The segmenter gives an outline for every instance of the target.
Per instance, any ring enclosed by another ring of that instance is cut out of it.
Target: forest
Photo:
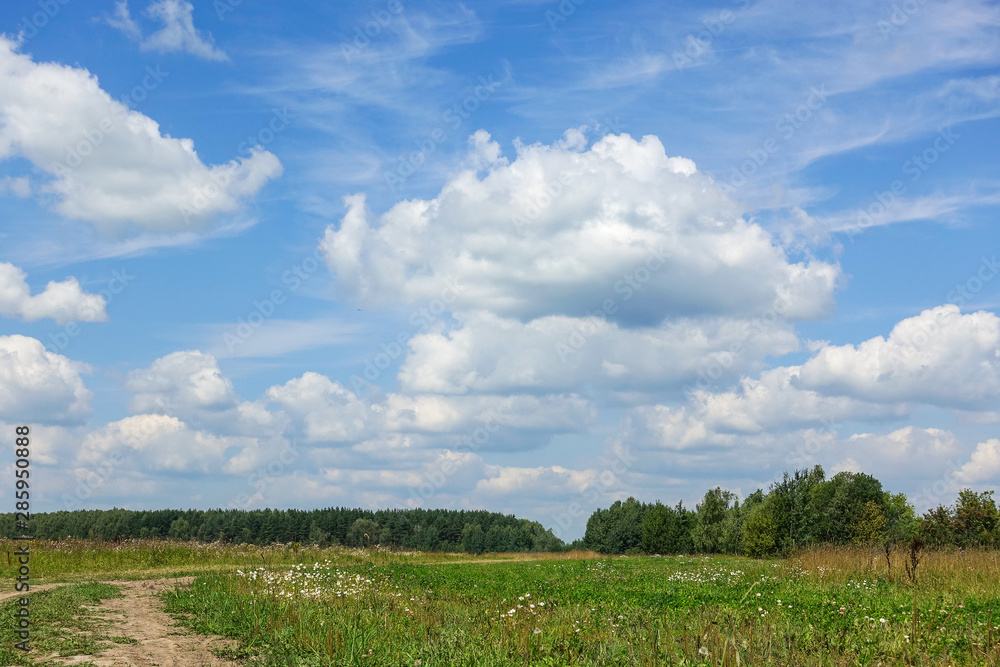
[[[682,553],[739,554],[754,557],[785,556],[800,548],[819,544],[862,545],[888,550],[903,545],[910,547],[1000,547],[1000,520],[992,491],[961,490],[954,505],[941,505],[919,516],[904,494],[885,491],[878,479],[860,472],[841,472],[827,480],[822,466],[783,475],[781,482],[773,483],[766,494],[760,489],[740,502],[736,495],[719,487],[709,490],[692,511],[679,503],[675,506],[642,503],[631,497],[593,513],[588,521],[584,538],[574,545],[608,554],[678,554]]]
[[[344,508],[271,510],[130,510],[117,508],[109,510],[79,510],[32,514],[28,533],[42,539],[78,538],[111,541],[138,539],[168,539],[251,544],[294,543],[359,547],[377,546],[428,551],[508,552],[552,551],[564,548],[564,543],[538,523],[494,512],[427,509],[364,510]],[[0,515],[0,536],[13,538],[15,531],[14,514]]]

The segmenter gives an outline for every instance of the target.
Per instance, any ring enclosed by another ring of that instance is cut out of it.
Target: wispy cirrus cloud
[[[211,35],[196,29],[193,20],[193,5],[185,0],[158,0],[148,5],[144,13],[146,17],[161,24],[162,28],[143,37],[143,30],[132,17],[126,0],[119,0],[115,5],[114,13],[106,17],[105,21],[111,26],[123,32],[127,37],[139,43],[142,50],[163,53],[184,52],[205,60],[216,61],[229,61],[229,57],[221,50],[214,46]]]

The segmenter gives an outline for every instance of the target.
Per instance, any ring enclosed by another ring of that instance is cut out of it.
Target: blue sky
[[[80,507],[481,507],[537,519],[568,540],[580,536],[590,511],[627,496],[692,503],[716,483],[745,495],[798,465],[870,472],[924,508],[952,500],[960,487],[995,488],[1000,474],[1000,227],[1000,167],[994,157],[1000,136],[1000,5],[976,1],[795,4],[780,0],[703,3],[507,2],[250,3],[167,0],[81,3],[45,0],[5,4],[0,19],[0,421],[35,426],[38,511]]]

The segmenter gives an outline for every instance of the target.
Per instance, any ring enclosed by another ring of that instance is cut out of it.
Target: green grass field
[[[134,577],[200,573],[191,589],[172,592],[165,597],[166,609],[192,629],[239,640],[228,656],[255,665],[745,665],[1000,665],[1000,560],[996,551],[926,553],[914,583],[905,575],[902,554],[896,556],[890,572],[882,555],[852,548],[809,551],[787,560],[763,561],[732,557],[603,557],[589,553],[473,557],[447,554],[403,554],[336,549],[213,547],[173,544],[155,559],[147,555],[150,546],[80,546],[81,552],[51,548],[49,566],[40,567],[48,581],[99,579],[126,572]],[[3,624],[13,607],[4,603]],[[38,562],[46,560],[40,544]]]

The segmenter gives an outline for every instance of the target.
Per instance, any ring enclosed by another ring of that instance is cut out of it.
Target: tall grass
[[[810,573],[813,578],[829,581],[843,581],[860,578],[876,578],[922,590],[945,592],[975,591],[1000,597],[1000,551],[976,548],[963,550],[955,548],[921,551],[914,578],[907,573],[906,565],[910,560],[910,551],[904,547],[893,548],[887,560],[884,550],[853,546],[823,546],[800,551],[787,560],[788,567],[797,568]]]
[[[31,546],[31,578],[38,583],[107,578],[111,576],[140,579],[156,576],[176,576],[193,575],[214,570],[289,565],[333,559],[342,564],[373,563],[418,559],[425,563],[481,563],[526,560],[571,560],[597,557],[596,553],[587,551],[528,554],[487,554],[480,556],[442,552],[393,551],[385,548],[354,549],[343,547],[320,547],[295,543],[270,545],[263,547],[246,544],[205,543],[173,540],[131,540],[116,542],[76,539],[28,542],[0,539],[0,578],[13,579],[18,567],[15,552],[27,543]]]

